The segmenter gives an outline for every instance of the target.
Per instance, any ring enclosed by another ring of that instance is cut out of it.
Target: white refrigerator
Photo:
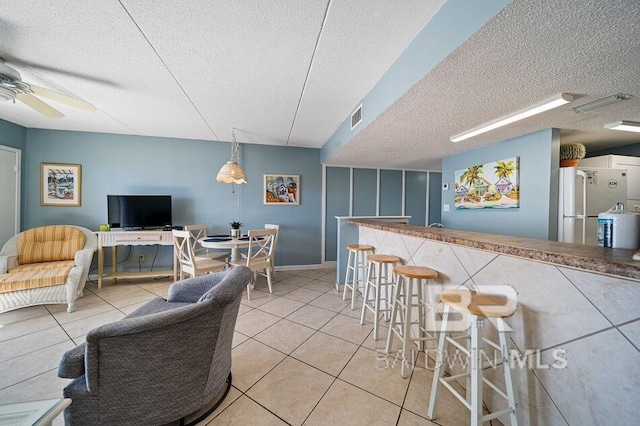
[[[626,205],[627,195],[627,169],[618,169],[587,167],[560,167],[559,189],[558,241],[591,245],[597,245],[597,217],[599,213],[605,212],[618,203]]]

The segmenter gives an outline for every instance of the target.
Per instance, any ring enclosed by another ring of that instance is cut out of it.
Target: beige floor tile
[[[377,397],[367,392],[337,379],[306,421],[305,426],[346,424],[355,426],[360,425],[366,426],[371,425],[395,425],[399,417],[401,408]]]
[[[377,341],[373,339],[373,329],[369,335],[362,344],[362,346],[374,350],[382,350],[386,349],[386,345],[388,338],[388,332],[389,330],[387,326],[390,323],[384,322],[379,323],[379,335]],[[398,349],[402,347],[402,343],[398,337],[394,335],[392,342],[391,351],[395,353]],[[418,349],[417,345],[412,342],[411,346],[414,350]]]
[[[286,357],[286,355],[257,341],[250,339],[235,347],[232,351],[232,365],[233,385],[240,390],[245,392]]]
[[[327,273],[321,276],[316,278],[317,280],[324,281],[330,283],[331,283],[332,287],[335,288],[335,284],[337,280],[337,277],[335,269],[334,271],[330,272]]]
[[[74,312],[69,313],[64,309],[60,311],[52,313],[54,317],[59,323],[63,324],[89,317],[115,309],[112,305],[93,295],[94,303],[88,304],[82,306],[78,305],[75,306]]]
[[[280,296],[284,295],[298,288],[298,286],[291,285],[283,283],[278,283],[276,286],[274,283],[273,290],[273,295]]]
[[[373,328],[371,324],[360,325],[359,322],[350,317],[346,316],[342,314],[338,314],[325,325],[320,330],[326,333],[343,339],[359,345],[365,340]]]
[[[341,314],[346,315],[359,320],[361,316],[362,310],[362,301],[359,297],[354,304],[354,309],[351,309],[350,303],[350,299],[347,300],[348,304],[340,311]]]
[[[305,305],[305,306],[296,311],[288,316],[287,319],[315,329],[319,329],[331,320],[336,314],[334,312],[310,305]]]
[[[62,325],[63,329],[73,338],[85,335],[91,330],[100,326],[120,319],[124,317],[123,313],[115,309],[110,311],[98,314],[91,317],[85,318],[67,323]]]
[[[242,396],[242,393],[237,389],[232,386],[224,400],[220,404],[213,412],[204,419],[197,424],[200,425],[205,425],[210,424],[214,425],[219,423],[211,423],[213,419],[219,415],[223,411],[240,397]]]
[[[314,279],[313,278],[296,275],[284,279],[280,281],[281,283],[285,284],[299,287],[312,281]]]
[[[402,378],[396,369],[387,368],[386,355],[364,348],[360,348],[351,359],[339,376],[339,378],[353,385],[372,393],[397,405],[401,406],[404,400],[407,390],[410,381]]]
[[[299,301],[299,302],[308,303],[317,298],[323,295],[323,293],[313,290],[308,289],[301,287],[290,292],[283,296],[287,298]]]
[[[127,315],[133,312],[137,309],[146,304],[149,301],[143,301],[137,303],[125,306],[119,308],[117,309],[123,313],[123,314]]]
[[[18,321],[12,322],[1,327],[0,328],[0,342],[4,341],[45,329],[59,326],[56,320],[49,314]]]
[[[435,423],[404,409],[401,412],[400,418],[396,426],[437,426],[437,423]]]
[[[278,296],[269,293],[256,290],[251,290],[251,300],[247,299],[246,289],[243,295],[242,301],[241,303],[247,306],[255,308],[260,306],[268,302],[277,298]]]
[[[138,286],[143,289],[152,293],[158,296],[165,298],[167,297],[169,288],[173,282],[172,280],[170,281],[160,281],[151,283],[139,284]]]
[[[29,353],[19,357],[12,358],[4,362],[0,363],[0,371],[2,371],[2,375],[0,375],[0,390],[15,384],[41,374],[53,369],[57,369],[60,359],[65,352],[71,349],[75,346],[71,341],[65,341]]]
[[[143,302],[159,297],[153,293],[136,287],[134,288],[137,289],[126,294],[118,294],[100,295],[102,298],[115,307],[119,308]]]
[[[15,322],[22,321],[45,315],[49,315],[49,311],[47,309],[44,305],[40,305],[36,306],[28,307],[21,308],[6,312],[0,314],[0,325],[7,325]],[[60,305],[65,307],[66,310],[66,305]],[[48,305],[51,306],[57,306],[55,305]]]
[[[321,281],[316,279],[304,285],[301,287],[325,293],[331,290],[335,293],[333,294],[338,294],[335,290],[335,285],[331,283],[325,281]]]
[[[278,268],[281,268],[277,266],[276,269],[276,274],[278,281],[282,281],[290,277],[295,276],[296,276],[298,271],[284,270]]]
[[[334,413],[326,414],[324,410],[364,404],[360,400],[391,405],[394,414],[391,422],[378,415],[370,424],[430,425],[426,415],[432,373],[421,368],[424,364],[424,353],[420,354],[409,379],[400,379],[400,363],[395,364],[395,352],[388,358],[380,351],[386,345],[387,323],[381,323],[380,340],[372,341],[370,320],[365,327],[359,326],[360,298],[354,311],[348,308],[350,301],[341,301],[342,294],[335,290],[335,269],[315,269],[300,271],[279,271],[272,295],[265,291],[267,282],[261,276],[249,302],[244,295],[240,306],[232,353],[233,387],[220,408],[199,424],[287,424],[299,424],[307,419],[309,424],[323,422],[352,424],[355,417],[351,411],[334,420]],[[85,296],[76,302],[76,312],[68,314],[64,304],[31,307],[0,314],[0,358],[0,377],[5,387],[0,389],[0,402],[11,402],[59,397],[68,380],[57,378],[57,365],[63,352],[84,341],[88,331],[107,322],[115,321],[168,289],[172,280],[120,280],[116,285],[110,280],[105,281],[103,289],[98,290],[95,282],[87,284]],[[468,421],[468,411],[444,390],[437,424],[463,424]],[[398,401],[396,381],[406,386],[406,398],[401,415],[400,407],[385,401]],[[388,388],[377,385],[385,374],[390,374]],[[53,425],[63,426],[62,417],[58,417]],[[4,379],[6,369],[17,371]],[[373,367],[393,370],[370,372]],[[394,348],[399,347],[399,340],[395,339]],[[120,308],[112,308],[110,303],[116,303]],[[339,374],[346,380],[332,378]],[[294,297],[281,296],[293,292]],[[101,312],[100,306],[110,309]]]
[[[278,350],[284,353],[289,354],[301,345],[305,341],[316,332],[315,330],[285,319],[278,322],[255,336],[254,339]]]
[[[292,425],[301,425],[335,379],[331,376],[292,358],[286,358],[247,392],[248,396]]]
[[[242,334],[238,332],[234,331],[233,339],[232,344],[232,349],[249,339],[249,337]]]
[[[428,408],[433,376],[433,372],[422,369],[414,369],[411,373],[411,380],[403,408],[408,410],[422,417],[427,418]],[[470,424],[470,416],[469,412],[456,397],[451,394],[448,390],[441,388],[439,395],[437,406],[437,418],[433,420],[443,426],[460,426]]]
[[[60,398],[62,395],[62,389],[72,380],[57,377],[57,367],[22,381],[0,390],[0,400],[2,404],[5,404],[37,400]]]
[[[338,338],[319,332],[306,341],[290,355],[333,376],[337,376],[347,364],[359,347],[354,344]]]
[[[241,333],[251,337],[257,334],[282,319],[277,316],[256,309],[242,315],[237,318],[235,330]]]
[[[256,308],[254,308],[243,303],[241,303],[239,307],[238,316],[242,315]]]
[[[322,268],[318,268],[314,269],[306,269],[298,271],[296,275],[304,277],[316,278],[325,274],[326,270]]]
[[[15,358],[53,345],[67,341],[72,342],[65,332],[59,327],[53,327],[1,342],[0,343],[0,363],[9,359]]]
[[[88,306],[99,304],[106,304],[106,302],[95,294],[89,291],[85,291],[83,296],[77,299],[74,306],[75,310],[81,310]],[[51,305],[46,305],[47,310],[53,314],[62,312],[66,312],[67,308],[67,304],[55,304]]]
[[[246,396],[242,395],[212,420],[208,425],[214,426],[223,425],[228,425],[232,426],[241,425],[258,425],[273,426],[286,425],[287,423],[283,421],[261,406]]]
[[[284,297],[281,297],[270,301],[262,305],[257,309],[267,312],[280,317],[285,317],[299,309],[304,306],[304,303]]]
[[[330,310],[337,313],[342,311],[349,305],[350,301],[343,301],[341,294],[334,291],[335,292],[327,292],[323,294],[319,297],[310,302],[311,305],[319,307]]]

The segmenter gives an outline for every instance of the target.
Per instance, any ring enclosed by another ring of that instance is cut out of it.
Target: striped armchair
[[[52,304],[67,303],[67,312],[73,312],[75,299],[82,296],[94,253],[97,248],[97,237],[91,230],[82,227],[70,225],[50,225],[27,230],[11,238],[0,251],[0,313],[23,307],[44,304]]]

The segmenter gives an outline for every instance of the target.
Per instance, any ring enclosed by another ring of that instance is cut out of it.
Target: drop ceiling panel
[[[326,7],[326,0],[300,2],[296,0],[255,2],[250,0],[229,2],[197,2],[196,7],[185,8],[183,1],[165,1],[160,5],[155,0],[125,1],[125,5],[173,74],[205,119],[221,139],[230,140],[232,127],[259,133],[259,138],[248,142],[285,144],[290,130]]]
[[[114,127],[113,132],[119,132],[124,126],[130,130],[125,133],[203,138],[214,138],[200,117],[194,114],[194,109],[120,4],[116,1],[93,0],[73,2],[29,2],[15,1],[8,7],[3,7],[2,22],[0,26],[0,53],[9,64],[27,76],[29,66],[49,80],[53,88],[74,88],[67,90],[92,103],[100,110],[101,114],[75,114],[60,120],[47,120],[44,128],[82,129],[89,131],[104,131],[104,121],[109,119]],[[32,113],[16,123],[32,127],[38,113]],[[11,106],[5,103],[0,106],[2,110]]]
[[[362,2],[342,1],[332,1],[313,62],[289,143],[295,146],[315,147],[328,140],[342,122],[346,119],[410,43],[444,4],[444,0],[424,2],[419,0],[396,2],[384,0],[368,1],[365,8]]]

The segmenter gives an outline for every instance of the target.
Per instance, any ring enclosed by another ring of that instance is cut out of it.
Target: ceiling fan
[[[90,112],[96,112],[95,106],[83,100],[23,81],[19,72],[13,68],[5,64],[1,57],[0,59],[0,101],[13,101],[17,100],[32,108],[42,114],[50,118],[60,118],[65,116],[62,113],[34,95],[39,96]]]

